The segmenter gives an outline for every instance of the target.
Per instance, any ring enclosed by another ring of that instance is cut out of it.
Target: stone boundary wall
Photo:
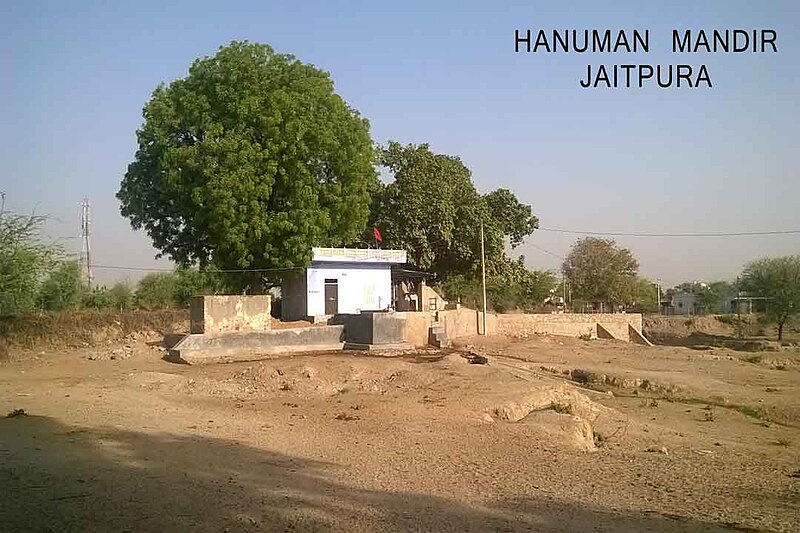
[[[598,338],[598,329],[601,338],[605,336],[605,331],[616,339],[631,341],[629,330],[629,325],[640,333],[642,326],[642,315],[636,313],[601,314],[505,314],[497,316],[498,333],[508,335],[531,334],[544,334],[576,337],[587,334],[594,338]]]
[[[190,334],[211,334],[258,331],[265,331],[271,329],[271,297],[267,295],[210,295],[193,297],[190,301]]]
[[[639,313],[565,314],[491,314],[487,314],[487,335],[495,335],[546,334],[576,337],[587,334],[597,339],[599,329],[601,337],[609,335],[620,340],[631,341],[629,326],[633,327],[638,333],[642,331],[642,317]],[[438,319],[451,339],[473,336],[481,333],[482,324],[480,311],[467,308],[439,311]]]
[[[477,335],[482,333],[482,312],[469,308],[463,307],[458,309],[439,311],[437,314],[439,323],[443,325],[446,333],[451,339],[456,338]],[[499,317],[504,316],[487,313],[487,335],[493,335],[498,333]]]

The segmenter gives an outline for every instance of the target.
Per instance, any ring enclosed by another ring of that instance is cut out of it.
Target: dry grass
[[[3,317],[0,321],[0,346],[28,348],[67,348],[99,345],[118,340],[132,332],[151,331],[166,333],[185,331],[188,327],[188,311],[184,309],[170,309],[153,311],[137,310],[119,312],[97,311],[68,311],[36,315],[14,316]]]

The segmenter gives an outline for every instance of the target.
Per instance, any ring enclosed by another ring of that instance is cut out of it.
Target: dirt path
[[[800,505],[800,445],[800,373],[793,363],[778,371],[767,361],[747,364],[737,354],[659,347],[650,349],[603,341],[586,342],[552,337],[518,341],[500,338],[471,340],[472,350],[489,356],[489,365],[470,365],[459,354],[429,353],[390,359],[349,354],[329,354],[204,367],[176,365],[160,360],[161,351],[139,341],[121,358],[97,361],[97,350],[26,354],[0,365],[0,414],[23,408],[28,416],[0,419],[0,529],[4,531],[330,531],[714,531],[737,530],[795,531]],[[576,368],[609,378],[601,385],[564,379]]]

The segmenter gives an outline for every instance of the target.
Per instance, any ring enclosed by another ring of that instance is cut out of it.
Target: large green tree
[[[573,297],[590,302],[606,302],[617,305],[627,305],[635,299],[638,280],[638,262],[628,249],[618,247],[613,240],[594,237],[587,237],[576,241],[562,266],[562,271],[570,283]]]
[[[741,277],[741,288],[750,294],[756,296],[766,297],[766,315],[777,323],[778,340],[782,340],[784,325],[790,317],[800,311],[800,255],[771,258],[765,258],[754,261],[746,265]]]
[[[220,268],[289,268],[307,265],[312,245],[334,246],[350,242],[363,232],[368,219],[371,192],[378,184],[368,123],[334,91],[334,83],[326,72],[261,44],[234,42],[218,50],[215,56],[195,60],[187,77],[157,87],[143,111],[144,123],[137,132],[138,149],[118,192],[122,212],[136,229],[145,229],[158,250],[183,266],[195,264]]]
[[[394,179],[376,193],[373,208],[373,221],[382,233],[385,246],[407,250],[411,264],[420,269],[435,273],[443,280],[450,276],[474,276],[480,268],[480,225],[484,224],[484,236],[488,272],[490,276],[502,274],[514,267],[505,252],[506,241],[513,247],[538,227],[538,220],[532,213],[531,207],[520,203],[510,190],[500,189],[483,196],[477,192],[471,178],[471,172],[458,157],[432,152],[427,144],[404,145],[391,141],[380,153],[380,163],[389,170]]]

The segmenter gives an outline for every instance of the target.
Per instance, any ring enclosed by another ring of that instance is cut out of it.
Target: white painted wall
[[[340,265],[330,264],[323,265],[312,265],[307,270],[307,303],[309,316],[325,315],[324,287],[326,278],[338,280],[338,313],[358,313],[363,310],[381,310],[387,308],[391,303],[391,266],[387,264]]]

